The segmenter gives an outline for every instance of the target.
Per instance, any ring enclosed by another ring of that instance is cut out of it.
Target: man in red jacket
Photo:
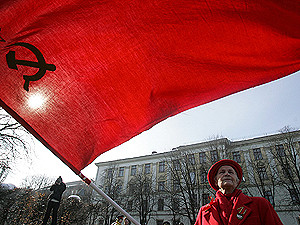
[[[269,225],[283,225],[269,201],[261,197],[250,197],[242,193],[242,191],[237,188],[241,182],[243,174],[241,166],[236,161],[225,159],[217,162],[211,167],[208,173],[208,179],[210,186],[216,191],[216,198],[206,205],[201,208],[197,217],[195,225]]]

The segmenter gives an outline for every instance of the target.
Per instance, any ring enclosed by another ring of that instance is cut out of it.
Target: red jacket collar
[[[252,202],[252,199],[248,196],[241,193],[239,196],[237,201],[235,205],[233,206],[232,213],[229,219],[229,224],[238,224],[236,225],[242,224],[245,219],[250,215],[251,211],[250,207],[245,206],[251,202]],[[203,211],[203,216],[208,224],[222,224],[222,222],[218,212],[217,206],[217,202],[213,202],[209,208],[207,210]]]
[[[213,203],[215,204],[212,204],[210,208],[203,212],[203,216],[209,225],[210,224],[222,224],[220,217],[218,213],[218,211],[216,207],[217,202]]]
[[[250,197],[241,193],[239,196],[237,201],[235,205],[233,206],[232,213],[229,219],[229,224],[238,224],[236,225],[242,224],[245,219],[249,216],[251,212],[251,208],[247,207],[247,203],[248,204],[253,201],[252,200]]]

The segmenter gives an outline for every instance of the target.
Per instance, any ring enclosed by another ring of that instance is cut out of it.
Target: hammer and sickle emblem
[[[22,65],[37,68],[39,68],[38,72],[32,76],[24,75],[23,76],[24,81],[25,79],[24,88],[27,91],[29,91],[29,82],[32,81],[36,81],[42,78],[48,69],[50,71],[54,71],[56,70],[56,66],[52,64],[47,64],[41,52],[34,46],[30,44],[22,42],[21,42],[13,44],[8,46],[20,46],[24,47],[28,49],[35,54],[36,58],[37,58],[38,62],[22,60],[17,60],[15,57],[15,51],[9,51],[6,56],[6,60],[9,68],[18,70],[17,64],[18,65]]]

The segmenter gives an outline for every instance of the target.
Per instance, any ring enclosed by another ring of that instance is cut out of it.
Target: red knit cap
[[[228,159],[224,159],[217,162],[213,165],[212,166],[209,170],[207,177],[210,185],[215,191],[219,190],[219,188],[215,183],[215,177],[218,171],[221,166],[231,166],[236,172],[239,180],[238,187],[241,182],[243,174],[241,166],[236,162],[232,160]]]

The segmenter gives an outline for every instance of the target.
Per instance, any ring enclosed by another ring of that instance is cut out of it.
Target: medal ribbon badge
[[[247,209],[243,207],[240,207],[236,210],[238,211],[237,216],[238,219],[242,220],[244,216],[247,211]]]

